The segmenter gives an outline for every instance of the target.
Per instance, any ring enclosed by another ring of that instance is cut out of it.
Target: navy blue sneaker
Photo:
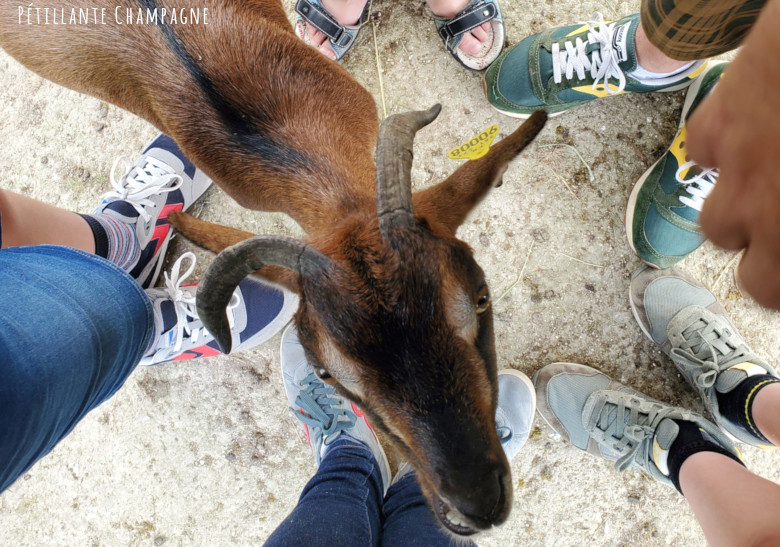
[[[205,328],[197,315],[195,297],[197,285],[183,283],[195,269],[195,254],[187,252],[177,259],[171,269],[170,275],[165,274],[165,287],[149,289],[145,292],[153,303],[155,331],[152,343],[140,365],[149,365],[214,356],[221,354],[218,344]],[[296,294],[269,286],[251,277],[247,277],[237,287],[227,308],[227,312],[232,335],[234,351],[246,350],[264,343],[276,334],[290,321],[297,309],[299,300]],[[180,271],[185,258],[191,262],[184,274]]]
[[[161,133],[146,148],[134,165],[126,158],[118,158],[112,168],[110,177],[114,190],[102,195],[100,205],[95,209],[94,214],[103,214],[125,223],[134,225],[141,252],[137,264],[128,272],[145,289],[154,286],[160,273],[167,246],[173,234],[173,229],[166,219],[170,211],[186,211],[211,186],[212,180],[190,162],[170,137]],[[121,160],[124,164],[124,173],[117,181],[114,171]]]

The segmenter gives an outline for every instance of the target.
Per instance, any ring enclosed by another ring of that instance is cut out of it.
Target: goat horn
[[[225,249],[219,253],[206,272],[197,289],[196,304],[198,315],[206,329],[213,335],[223,354],[230,354],[232,347],[231,329],[227,317],[226,308],[238,284],[249,274],[267,265],[281,266],[300,274],[320,269],[327,269],[332,263],[331,259],[311,246],[301,241],[289,237],[263,235],[252,237]]]
[[[415,111],[392,115],[382,122],[379,132],[376,151],[377,174],[376,183],[378,220],[383,239],[387,240],[392,227],[411,225],[412,216],[411,181],[411,171],[413,159],[413,142],[416,132],[433,121],[438,116],[442,105],[437,104],[426,111]]]

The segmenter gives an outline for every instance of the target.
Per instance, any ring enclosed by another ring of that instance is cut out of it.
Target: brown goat
[[[240,204],[253,209],[286,212],[308,232],[307,243],[280,237],[258,236],[176,214],[170,221],[189,239],[219,254],[200,284],[197,301],[200,317],[227,353],[231,347],[223,309],[239,280],[254,271],[299,293],[302,301],[295,322],[308,358],[320,376],[365,409],[373,424],[416,469],[423,490],[440,522],[455,535],[467,535],[505,521],[511,506],[512,490],[508,463],[496,434],[497,374],[489,293],[483,274],[467,245],[455,238],[455,231],[475,204],[499,181],[508,164],[539,132],[546,117],[540,112],[478,160],[467,162],[442,183],[412,195],[410,176],[414,133],[435,118],[439,109],[391,116],[378,128],[374,99],[343,68],[297,40],[278,1],[199,1],[208,11],[208,25],[117,24],[114,11],[176,9],[184,4],[171,0],[94,0],[88,5],[108,8],[105,24],[53,26],[27,25],[16,3],[1,1],[0,46],[32,70],[57,83],[102,98],[139,115],[173,137],[190,159]],[[60,0],[47,5],[68,14],[78,3]]]

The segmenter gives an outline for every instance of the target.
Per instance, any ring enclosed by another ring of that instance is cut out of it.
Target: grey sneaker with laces
[[[168,244],[173,234],[173,229],[166,218],[171,211],[185,211],[206,192],[212,183],[211,179],[193,165],[171,138],[160,133],[144,150],[135,163],[131,163],[127,158],[118,158],[111,169],[110,178],[113,189],[101,196],[101,202],[93,213],[108,215],[118,221],[134,226],[141,252],[138,261],[129,273],[145,289],[154,286],[160,273]],[[125,171],[116,179],[115,172],[121,160]]]
[[[330,445],[343,434],[355,439],[368,447],[380,468],[380,472],[385,494],[390,485],[390,466],[385,453],[364,413],[356,404],[340,396],[333,387],[323,381],[308,362],[294,326],[290,325],[282,335],[281,352],[282,370],[285,390],[294,415],[301,423],[315,458],[315,462],[319,466]]]
[[[584,365],[571,363],[554,363],[543,368],[534,375],[537,398],[537,409],[546,422],[567,441],[582,450],[614,462],[617,472],[632,468],[639,469],[663,484],[674,487],[667,464],[671,447],[679,434],[679,421],[689,421],[697,426],[704,437],[739,458],[739,455],[730,439],[716,426],[699,415],[681,408],[666,405],[617,382],[598,370]]]
[[[683,377],[698,393],[717,424],[735,439],[756,446],[767,447],[766,442],[731,421],[721,414],[717,395],[732,392],[743,380],[756,375],[767,375],[778,378],[777,371],[753,352],[728,318],[724,309],[712,293],[695,280],[678,269],[656,270],[645,267],[634,274],[630,287],[630,302],[633,313],[642,331],[670,357]]]

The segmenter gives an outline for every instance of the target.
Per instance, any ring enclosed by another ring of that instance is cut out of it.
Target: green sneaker
[[[630,302],[633,313],[643,333],[660,347],[672,360],[683,377],[697,392],[718,426],[733,438],[751,445],[766,448],[773,446],[751,430],[726,418],[721,412],[718,395],[731,393],[744,381],[755,376],[761,376],[757,381],[767,383],[780,376],[770,365],[753,353],[727,316],[724,309],[712,293],[691,277],[674,268],[661,271],[645,267],[634,274],[630,287]]]
[[[554,28],[526,38],[502,54],[485,73],[483,85],[487,99],[494,108],[507,115],[523,119],[540,109],[546,110],[551,117],[571,108],[598,98],[629,92],[675,91],[689,86],[705,64],[707,60],[694,62],[689,68],[671,77],[654,80],[651,86],[629,76],[637,67],[635,36],[639,21],[639,14],[630,15],[614,22],[605,22],[601,13],[594,13],[592,21],[584,24]]]
[[[674,487],[667,462],[670,450],[679,432],[679,421],[688,421],[697,426],[703,437],[739,459],[739,454],[730,439],[716,426],[699,415],[684,409],[664,404],[635,391],[613,380],[605,374],[588,366],[570,363],[553,363],[538,371],[534,377],[537,395],[537,409],[547,423],[560,435],[575,446],[592,454],[615,462],[615,467],[619,472],[636,467],[663,484]]]
[[[718,173],[716,169],[699,167],[688,158],[686,147],[686,122],[701,100],[707,96],[721,76],[728,63],[722,62],[711,62],[690,88],[683,106],[679,129],[668,151],[642,175],[631,192],[626,210],[626,227],[629,243],[637,255],[646,263],[656,268],[668,268],[698,248],[705,239],[698,223],[698,216],[705,199],[714,187]]]

